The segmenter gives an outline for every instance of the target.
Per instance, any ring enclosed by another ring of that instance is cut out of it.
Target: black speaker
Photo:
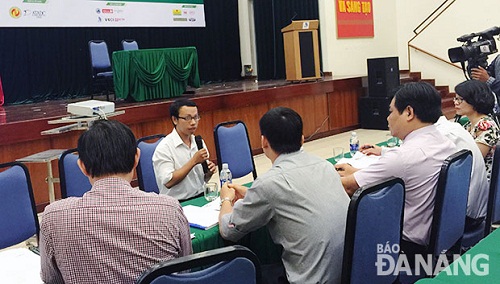
[[[389,113],[390,98],[380,98],[364,97],[359,99],[359,117],[361,125],[361,128],[371,129],[388,130],[388,126],[387,117]]]
[[[391,97],[395,94],[395,90],[400,84],[400,79],[398,57],[389,57],[385,58],[379,58],[367,59],[368,75],[368,97]]]

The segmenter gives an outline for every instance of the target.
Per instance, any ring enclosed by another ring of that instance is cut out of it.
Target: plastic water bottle
[[[223,163],[222,165],[222,169],[220,172],[220,181],[221,187],[222,187],[224,183],[229,182],[227,183],[232,183],[232,174],[227,163]]]
[[[359,140],[357,136],[356,132],[352,132],[351,134],[350,141],[350,153],[351,157],[353,157],[355,153],[359,150]]]

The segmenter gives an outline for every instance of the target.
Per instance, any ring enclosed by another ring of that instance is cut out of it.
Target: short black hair
[[[185,98],[181,98],[174,101],[169,108],[171,118],[172,116],[178,118],[179,116],[179,109],[184,106],[188,106],[197,107],[197,105],[195,102]]]
[[[479,113],[484,114],[489,114],[493,112],[494,105],[495,101],[493,94],[489,86],[484,82],[477,80],[470,80],[462,82],[455,87],[455,92],[461,97],[469,104]]]
[[[278,153],[283,154],[299,151],[302,145],[303,123],[299,114],[290,108],[282,107],[277,107],[270,110],[260,119],[259,124],[261,133],[269,142],[272,149]]]
[[[98,120],[93,123],[90,128],[81,135],[78,140],[78,150],[79,158],[84,165],[88,173],[92,177],[102,177],[115,174],[124,174],[132,171],[135,164],[135,157],[137,149],[135,136],[128,126],[116,120]]]
[[[441,105],[441,97],[438,91],[430,84],[426,82],[410,82],[400,86],[394,95],[396,108],[400,114],[404,111],[407,106],[411,106],[412,107],[417,118],[424,123],[435,123],[442,114]]]

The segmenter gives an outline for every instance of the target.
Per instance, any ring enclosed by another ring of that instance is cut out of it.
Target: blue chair
[[[214,128],[214,140],[216,149],[218,168],[220,173],[223,163],[228,163],[233,178],[239,178],[252,173],[254,179],[257,179],[257,174],[247,129],[243,121],[238,120],[234,121],[231,121],[220,123]]]
[[[0,174],[0,249],[14,245],[24,241],[35,235],[38,241],[39,229],[39,225],[30,176],[28,171],[25,165],[19,162],[13,162],[0,164],[0,170],[4,170]]]
[[[125,50],[137,50],[139,49],[138,44],[135,40],[129,39],[125,39],[121,41],[122,47],[122,49]]]
[[[462,244],[463,249],[466,250],[474,245],[490,233],[492,229],[492,224],[500,222],[500,143],[497,143],[493,160],[492,171],[491,175],[490,184],[486,217],[483,223],[473,230],[464,232]]]
[[[444,162],[440,172],[436,193],[435,200],[429,247],[429,253],[433,255],[436,260],[444,252],[460,254],[461,242],[464,230],[471,171],[472,169],[472,153],[468,150],[462,150],[447,158]]]
[[[157,184],[152,162],[152,158],[155,150],[158,144],[165,136],[163,133],[154,135],[143,137],[137,140],[137,145],[141,152],[138,165],[136,169],[139,186],[140,189],[147,192],[152,192],[159,193],[159,189]],[[153,142],[146,142],[151,140],[156,140]]]
[[[72,197],[81,197],[85,192],[89,191],[92,187],[88,178],[88,177],[83,174],[78,165],[77,161],[79,157],[77,153],[77,149],[75,148],[64,151],[60,156],[58,165],[59,167],[59,173],[61,193],[61,198]]]
[[[93,99],[94,89],[99,86],[103,89],[102,93],[105,93],[108,101],[109,101],[109,93],[112,88],[113,84],[113,73],[107,45],[105,41],[101,40],[92,40],[88,42],[89,47],[91,66],[91,99]]]
[[[239,245],[235,245],[198,253],[162,262],[151,267],[140,276],[136,283],[139,284],[155,284],[196,283],[224,283],[247,284],[261,283],[261,276],[260,263],[255,254],[245,247]],[[210,265],[214,265],[198,271],[185,273],[175,273],[202,267],[206,267]]]
[[[376,266],[378,255],[377,249],[379,245],[383,245],[390,244],[390,246],[397,245],[398,251],[386,254],[396,261],[399,255],[399,248],[402,233],[405,195],[405,189],[404,182],[399,178],[389,178],[379,182],[362,187],[356,191],[351,199],[348,210],[344,248],[342,272],[342,283],[392,283],[396,280],[397,276],[392,273],[388,275],[377,275],[377,268]]]
[[[492,232],[492,226],[499,227],[494,225],[500,223],[500,142],[496,145],[494,157],[491,177],[490,184],[490,189],[488,202],[487,213],[485,223],[485,237]]]

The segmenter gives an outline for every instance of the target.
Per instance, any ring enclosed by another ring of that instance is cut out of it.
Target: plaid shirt
[[[95,182],[92,189],[80,198],[70,197],[54,203],[46,207],[41,223],[40,237],[41,271],[42,280],[47,283],[133,283],[148,268],[157,262],[191,254],[192,250],[188,223],[177,200],[167,196],[160,196],[154,193],[146,193],[132,188],[128,182],[119,178],[104,178]]]

